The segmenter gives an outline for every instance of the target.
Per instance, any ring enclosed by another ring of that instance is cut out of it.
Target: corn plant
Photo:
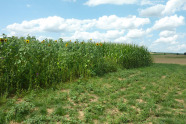
[[[96,43],[91,40],[87,41],[88,42],[83,41],[81,42],[77,41],[73,42],[69,41],[65,41],[61,38],[55,41],[51,39],[46,39],[41,42],[34,37],[29,36],[25,37],[8,37],[4,36],[1,40],[0,45],[0,87],[0,94],[4,94],[6,92],[13,93],[18,92],[25,89],[32,89],[40,87],[48,87],[57,83],[64,82],[76,79],[80,77],[89,77],[97,75],[102,75],[108,72],[117,71],[117,67],[130,68],[134,68],[139,67],[151,65],[152,61],[150,54],[147,49],[143,46],[139,46],[131,44],[127,44],[101,43]]]

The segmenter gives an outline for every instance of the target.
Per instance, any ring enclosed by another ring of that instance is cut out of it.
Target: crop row
[[[112,72],[117,70],[117,68],[133,68],[151,65],[152,61],[149,51],[144,47],[131,44],[127,44],[101,43],[96,43],[91,40],[79,42],[78,40],[74,42],[68,41],[63,41],[63,39],[56,40],[46,39],[41,42],[34,37],[27,36],[26,38],[22,37],[18,38],[16,37],[12,37],[1,39],[0,46],[0,93],[2,94],[6,92],[14,92],[19,91],[23,89],[31,89],[39,87],[47,87],[58,83],[76,79],[80,77],[89,77],[97,75],[102,75],[108,72]]]

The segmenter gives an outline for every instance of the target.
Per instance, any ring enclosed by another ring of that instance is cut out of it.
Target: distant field
[[[177,64],[186,65],[186,55],[181,55],[169,54],[167,55],[152,55],[154,62],[155,63],[164,63]]]

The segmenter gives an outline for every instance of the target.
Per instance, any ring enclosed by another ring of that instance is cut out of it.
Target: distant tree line
[[[186,52],[183,54],[186,55]]]

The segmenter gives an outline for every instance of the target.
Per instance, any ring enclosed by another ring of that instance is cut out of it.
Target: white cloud
[[[160,16],[162,11],[164,10],[165,6],[160,4],[157,4],[157,5],[144,9],[140,11],[140,15],[143,16],[151,17],[156,16]]]
[[[154,42],[155,44],[164,43],[173,44],[177,44],[178,43],[177,38],[178,40],[178,35],[172,35],[174,36],[165,37],[161,37]]]
[[[166,37],[164,38],[169,37],[175,35],[177,33],[174,31],[170,31],[166,30],[161,32],[160,32],[159,36],[162,37]]]
[[[170,0],[165,4],[167,5],[158,4],[145,9],[139,11],[140,15],[143,16],[151,17],[153,16],[157,16],[170,15],[175,13],[176,11],[185,10],[186,6],[185,8],[186,4],[186,0]]]
[[[141,38],[142,37],[147,33],[141,29],[131,29],[133,30],[129,30],[129,32],[128,32],[126,37],[131,38],[135,38],[133,39],[137,38]]]
[[[177,11],[179,11],[186,2],[186,0],[169,0],[166,4],[164,11],[161,13],[165,15],[169,14],[173,14]]]
[[[96,24],[96,27],[102,29],[123,29],[138,28],[136,27],[142,26],[146,24],[149,24],[150,22],[151,21],[147,18],[137,18],[136,16],[126,17],[117,17],[116,15],[113,15],[109,16],[103,16],[99,18]]]
[[[61,37],[65,40],[73,40],[77,39],[82,40],[87,40],[91,38],[92,39],[98,41],[104,41],[113,40],[119,37],[123,36],[124,32],[124,30],[119,31],[117,30],[109,30],[105,33],[101,33],[97,31],[91,32],[82,31],[84,32],[78,31],[76,31],[72,36],[68,37]]]
[[[144,5],[149,5],[154,4],[149,0],[141,0],[141,3],[139,4]]]
[[[117,17],[116,15],[113,15],[109,16],[103,16],[97,19],[86,19],[82,20],[76,19],[66,19],[56,16],[54,16],[46,18],[42,18],[34,20],[28,21],[24,21],[21,23],[20,24],[16,23],[9,25],[5,28],[10,32],[17,32],[17,34],[21,34],[49,32],[64,33],[73,32],[77,31],[77,30],[82,32],[88,30],[94,29],[99,30],[121,30],[128,29],[137,28],[146,24],[150,23],[150,20],[147,18],[137,18],[136,16],[128,17]]]
[[[138,0],[89,0],[85,3],[83,4],[90,6],[95,6],[103,4],[113,4],[118,5],[129,4],[133,4],[137,3]]]
[[[156,21],[153,27],[151,28],[154,30],[175,30],[176,28],[177,27],[185,24],[184,21],[184,17],[183,16],[179,16],[179,17],[176,15],[172,16],[169,17],[167,15],[166,17],[159,19],[161,20]]]

